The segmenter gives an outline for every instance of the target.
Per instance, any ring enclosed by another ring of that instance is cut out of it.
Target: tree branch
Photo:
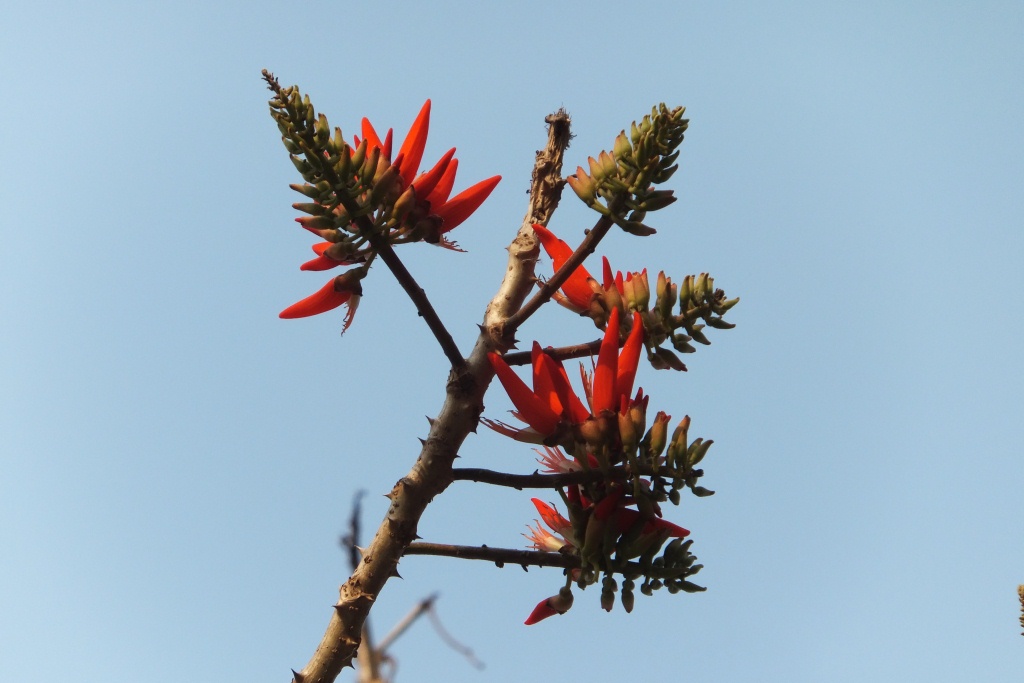
[[[527,488],[548,489],[555,489],[559,487],[604,480],[606,476],[598,470],[580,471],[555,474],[543,474],[536,472],[528,475],[506,473],[480,468],[452,468],[452,481],[469,481],[513,488],[520,490]],[[611,471],[611,479],[626,479],[626,473],[620,469]]]
[[[587,343],[555,348],[543,348],[544,353],[556,360],[565,360],[596,355],[602,343],[602,338]],[[524,351],[506,354],[503,358],[509,366],[530,364],[532,360],[532,353]]]
[[[486,309],[480,334],[460,373],[455,373],[447,386],[446,399],[410,472],[396,483],[389,496],[391,504],[381,525],[365,550],[359,565],[341,588],[324,635],[312,657],[301,672],[294,672],[293,683],[328,683],[334,680],[345,666],[350,666],[360,641],[360,633],[369,611],[388,579],[395,575],[399,560],[416,537],[418,523],[427,505],[451,483],[452,464],[465,437],[476,429],[483,407],[483,396],[494,374],[487,357],[490,352],[507,349],[506,322],[522,304],[535,282],[534,267],[538,251],[537,240],[530,225],[534,222],[546,222],[559,201],[562,181],[559,175],[562,156],[569,140],[569,121],[566,117],[550,123],[548,145],[537,157],[530,203],[523,226],[509,247],[508,267],[498,291]]]
[[[412,542],[405,551],[405,555],[431,555],[493,562],[500,567],[506,564],[514,564],[522,566],[557,567],[568,569],[580,568],[581,564],[580,557],[554,552],[498,548],[493,548],[486,546],[467,546],[421,542]]]
[[[444,325],[423,290],[418,284],[399,258],[393,249],[387,242],[374,240],[373,244],[374,248],[413,302],[419,314],[424,320],[437,340],[455,372],[460,374],[465,368],[466,363],[453,338]]]
[[[621,466],[612,468],[607,475],[596,469],[554,474],[544,474],[537,472],[527,475],[506,473],[480,468],[452,468],[451,475],[453,481],[469,481],[513,488],[520,490],[529,488],[542,489],[554,489],[568,485],[602,481],[621,481],[629,478],[630,472]],[[656,471],[651,466],[640,466],[635,474],[642,476],[659,476],[669,479],[683,476],[681,473],[663,466]]]

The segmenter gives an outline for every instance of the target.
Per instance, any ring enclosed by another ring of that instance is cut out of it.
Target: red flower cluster
[[[367,159],[377,153],[382,162],[396,171],[395,211],[401,206],[404,226],[428,220],[439,239],[465,221],[486,199],[500,181],[500,175],[478,182],[450,199],[458,166],[454,148],[445,153],[429,171],[417,174],[427,141],[431,102],[427,99],[412,125],[398,153],[392,162],[393,132],[390,128],[382,140],[368,119],[362,118],[362,139],[355,137],[353,152],[365,142]],[[347,303],[350,308],[345,320],[346,329],[350,323],[361,294],[359,282],[366,273],[357,268],[330,281],[319,291],[282,311],[280,318],[301,318],[325,312]],[[348,242],[325,241],[312,246],[317,257],[301,265],[302,270],[318,271],[364,262],[365,256],[352,256],[352,247]],[[295,219],[304,227],[319,236],[326,236],[321,216],[305,216]]]
[[[498,431],[527,441],[536,440],[541,442],[554,440],[569,427],[575,427],[607,417],[629,404],[643,342],[644,329],[638,313],[634,314],[632,330],[619,353],[619,313],[613,308],[599,352],[597,363],[587,396],[591,407],[586,407],[571,388],[563,364],[545,353],[535,341],[532,352],[533,386],[532,391],[517,375],[499,354],[489,353],[490,364],[517,409],[517,416],[533,430],[515,430],[493,422],[488,424]]]

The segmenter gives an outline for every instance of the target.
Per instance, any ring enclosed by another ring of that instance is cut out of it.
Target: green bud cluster
[[[601,605],[606,610],[612,610],[618,588],[614,575],[622,575],[621,603],[629,612],[633,606],[635,581],[642,580],[641,593],[648,594],[664,586],[670,593],[704,591],[687,579],[702,569],[689,549],[693,542],[674,537],[672,526],[660,522],[662,503],[680,504],[680,491],[687,487],[697,497],[711,496],[714,492],[697,484],[705,472],[698,468],[714,441],[701,438],[689,441],[690,417],[684,417],[669,435],[669,417],[660,411],[647,429],[646,401],[639,401],[617,415],[623,435],[620,447],[592,453],[607,476],[598,481],[580,484],[578,492],[594,503],[586,508],[579,504],[580,496],[564,488],[558,489],[568,510],[574,536],[583,541],[577,550],[583,566],[572,578],[580,589],[601,581]],[[627,503],[636,510],[621,510],[600,503],[610,496]]]
[[[350,263],[371,259],[374,253],[369,243],[375,232],[386,235],[401,223],[409,209],[399,201],[404,188],[398,170],[377,148],[371,150],[365,138],[355,150],[344,139],[340,127],[331,128],[326,117],[316,112],[308,96],[301,94],[296,86],[282,87],[271,74],[265,72],[264,77],[273,92],[269,106],[291,160],[306,184],[294,184],[290,187],[310,200],[293,204],[294,208],[309,215],[298,220],[305,227],[339,246],[332,250],[331,257],[340,255]]]
[[[575,175],[567,178],[567,182],[581,200],[597,212],[609,218],[627,232],[641,236],[651,235],[656,231],[643,223],[647,213],[666,207],[677,199],[671,190],[654,190],[653,186],[666,182],[677,169],[678,147],[683,140],[689,120],[682,118],[686,108],[678,107],[670,110],[663,102],[638,123],[632,123],[628,134],[623,130],[615,140],[612,152],[601,152],[598,158],[589,158],[589,173],[580,166]]]
[[[735,325],[724,320],[723,315],[739,302],[739,298],[727,299],[724,290],[714,288],[714,279],[704,272],[699,275],[687,275],[678,286],[663,274],[659,272],[654,305],[644,316],[649,361],[656,369],[686,370],[685,366],[676,353],[694,353],[696,349],[691,342],[707,345],[711,343],[705,332],[706,328],[723,329],[732,329]],[[663,347],[664,342],[670,342],[672,349]]]

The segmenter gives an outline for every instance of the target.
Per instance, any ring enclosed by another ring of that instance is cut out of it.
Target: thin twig
[[[520,565],[526,571],[529,566],[546,567],[556,567],[566,569],[578,569],[584,565],[579,555],[567,553],[497,548],[485,546],[467,546],[419,542],[412,542],[405,551],[406,556],[419,555],[435,556],[492,562],[499,568],[503,568],[506,564]],[[678,567],[651,566],[632,561],[615,561],[614,570],[625,575],[645,576],[652,579],[680,578],[680,572]]]
[[[410,544],[406,550],[404,555],[428,555],[494,562],[500,567],[506,564],[513,564],[522,566],[555,567],[570,569],[579,568],[581,564],[579,557],[555,552],[550,552],[489,547],[485,546],[468,546],[422,542],[418,541]]]
[[[431,607],[427,613],[435,630],[444,642],[451,648],[465,657],[475,669],[482,670],[485,668],[484,663],[476,657],[472,649],[457,640],[445,629],[435,608]]]
[[[425,612],[429,611],[438,597],[438,593],[435,593],[422,600],[408,612],[398,624],[396,624],[388,634],[382,638],[378,645],[378,651],[382,656],[393,643],[399,637]]]
[[[387,242],[374,240],[374,248],[413,302],[419,314],[424,320],[437,340],[455,372],[460,373],[465,370],[466,363],[453,338],[444,325],[426,295],[425,291],[421,288],[392,248]]]
[[[520,490],[529,488],[542,489],[553,489],[569,485],[600,481],[617,481],[626,480],[631,474],[622,467],[615,467],[610,470],[607,475],[596,469],[554,474],[542,474],[537,472],[527,475],[506,473],[480,468],[452,468],[452,481],[469,481],[513,488]],[[638,467],[637,474],[641,476],[660,476],[670,479],[682,476],[682,474],[666,467],[659,467],[657,471],[648,465]]]
[[[587,343],[561,347],[543,349],[544,353],[556,360],[566,360],[596,355],[602,343],[602,338]],[[509,366],[528,364],[532,362],[532,353],[527,351],[506,354],[503,358]]]

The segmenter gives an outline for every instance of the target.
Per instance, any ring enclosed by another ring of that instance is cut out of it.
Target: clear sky
[[[716,439],[704,466],[712,499],[688,498],[668,516],[692,530],[706,594],[639,597],[633,614],[600,612],[596,589],[579,595],[571,613],[528,628],[521,623],[535,602],[558,589],[560,573],[429,558],[406,559],[371,616],[380,634],[421,597],[437,590],[444,624],[488,665],[477,673],[421,623],[394,647],[402,683],[450,678],[499,682],[554,675],[602,680],[835,681],[1020,681],[1024,665],[1015,590],[1024,580],[1024,459],[1021,455],[1024,216],[1024,5],[1018,2],[429,2],[310,2],[11,3],[2,10],[0,161],[0,679],[55,681],[283,681],[306,661],[320,638],[346,567],[337,545],[354,492],[366,488],[366,525],[374,525],[387,507],[382,495],[407,471],[443,398],[444,358],[385,269],[374,269],[353,328],[341,339],[339,315],[282,322],[277,311],[322,285],[323,276],[298,272],[311,241],[292,221],[295,174],[268,114],[261,67],[303,87],[334,124],[353,134],[362,115],[403,134],[426,97],[434,100],[428,160],[457,145],[461,187],[496,173],[505,178],[483,208],[454,234],[468,255],[417,245],[400,251],[467,352],[523,214],[533,152],[544,143],[543,116],[564,105],[574,119],[573,168],[658,102],[686,105],[691,123],[673,185],[681,201],[651,218],[659,234],[646,240],[614,233],[602,247],[617,268],[665,270],[674,277],[707,269],[741,304],[728,316],[739,325],[690,358],[685,376],[640,369],[653,408],[693,418],[692,434]],[[533,513],[529,493],[457,483],[429,509],[419,532],[428,540],[518,547]],[[536,467],[530,450],[483,432],[465,442],[461,464],[527,472]],[[590,340],[594,329],[561,309],[539,315],[522,334],[551,344]],[[551,226],[570,241],[594,220],[569,201]],[[493,388],[486,414],[502,418],[510,403]]]

